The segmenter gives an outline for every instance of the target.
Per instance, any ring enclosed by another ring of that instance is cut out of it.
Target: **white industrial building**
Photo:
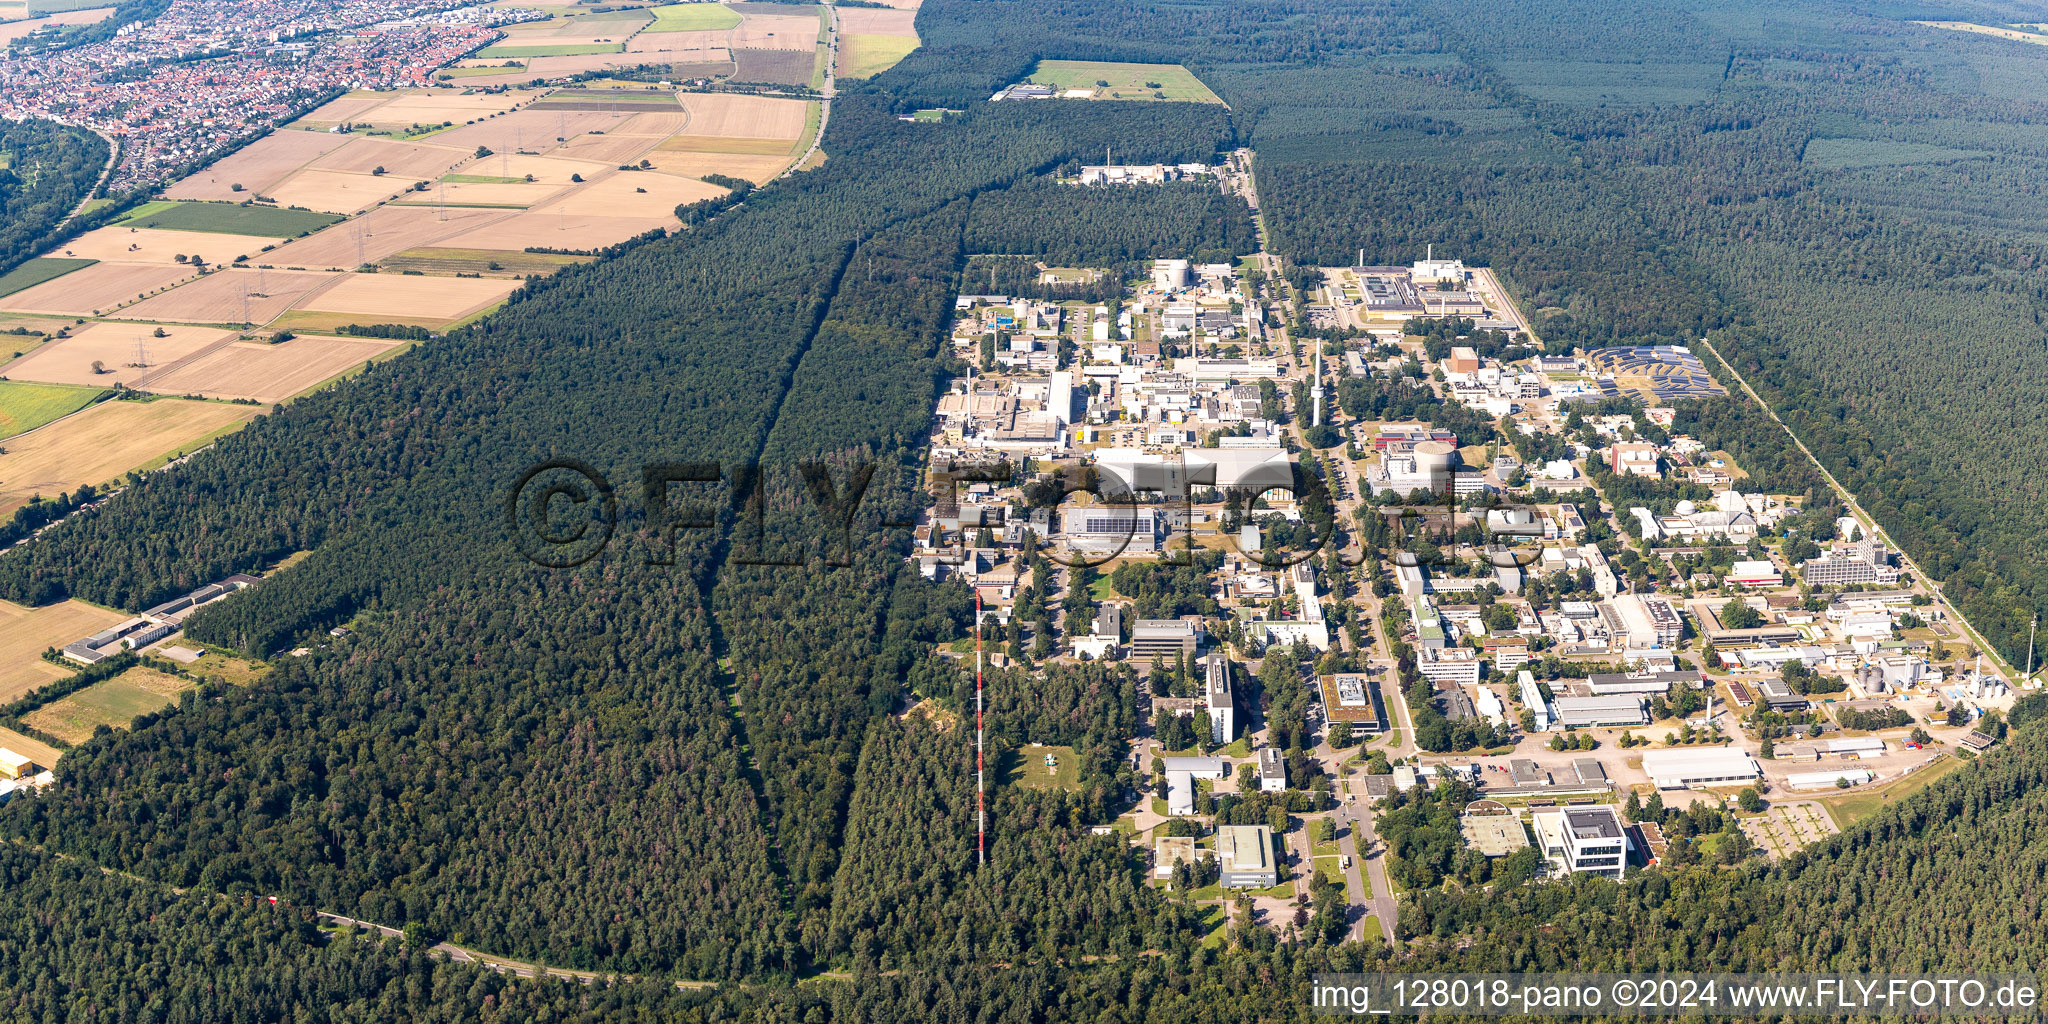
[[[1760,766],[1748,753],[1736,747],[1683,748],[1649,751],[1643,755],[1642,768],[1658,789],[1681,789],[1702,785],[1745,783],[1753,781],[1762,775]]]
[[[1518,673],[1518,684],[1520,700],[1533,715],[1535,731],[1549,731],[1555,726],[1555,712],[1543,697],[1542,692],[1530,671],[1523,670]]]
[[[1560,696],[1553,701],[1553,709],[1560,727],[1571,729],[1645,726],[1650,722],[1644,699],[1630,693],[1580,697]]]
[[[1619,814],[1611,807],[1602,805],[1536,813],[1534,822],[1544,855],[1554,864],[1571,873],[1592,874],[1617,880],[1622,878],[1626,870],[1629,841]]]
[[[1787,776],[1786,783],[1789,787],[1796,789],[1831,787],[1839,788],[1840,781],[1847,780],[1850,786],[1861,785],[1876,779],[1875,773],[1868,769],[1852,768],[1805,773],[1797,773]]]

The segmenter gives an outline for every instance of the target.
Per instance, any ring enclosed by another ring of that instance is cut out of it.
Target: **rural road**
[[[823,8],[826,25],[824,83],[821,91],[820,114],[818,127],[809,147],[801,157],[790,164],[781,176],[785,177],[802,169],[819,150],[829,122],[834,95],[838,40],[838,27],[836,7],[828,2]]]
[[[626,976],[606,973],[555,968],[484,954],[444,942],[433,946],[431,951],[444,954],[450,961],[475,964],[498,972],[526,978],[545,976],[573,979],[585,984]],[[322,921],[377,933],[386,937],[402,937],[399,929],[323,911],[315,913]],[[716,988],[716,982],[678,981],[674,983],[678,989]]]
[[[1906,551],[1892,539],[1884,528],[1859,505],[1854,495],[1842,485],[1774,409],[1757,394],[1745,379],[1708,339],[1702,337],[1700,341],[1748,396],[1765,410],[1770,419],[1784,430],[1797,448],[1811,461],[1831,488],[1864,527],[1898,554],[1905,567],[1930,591],[1952,620],[1967,633],[1978,649],[2009,677],[2017,679],[2021,673],[1994,649],[1948,599],[1933,577],[1924,571]]]

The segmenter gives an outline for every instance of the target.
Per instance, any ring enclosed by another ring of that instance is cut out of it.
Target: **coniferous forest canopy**
[[[1271,246],[1299,264],[1414,259],[1428,243],[1502,271],[1554,347],[1710,338],[2009,657],[2048,593],[2048,530],[2037,468],[2048,456],[2047,202],[2048,48],[1921,28],[1909,20],[2046,21],[2028,4],[1434,2],[929,0],[917,14],[921,49],[870,82],[841,82],[821,168],[775,184],[704,224],[529,286],[501,313],[280,411],[0,561],[0,594],[37,603],[72,596],[130,609],[302,550],[305,561],[192,621],[200,638],[265,655],[349,619],[356,633],[246,689],[212,690],[67,753],[55,791],[0,808],[0,943],[9,1017],[63,1020],[84,1000],[134,1018],[846,1020],[1306,1020],[1306,978],[1324,970],[2032,968],[2045,942],[2038,891],[2048,872],[2048,736],[2022,725],[2009,748],[1777,867],[1649,869],[1620,885],[1594,880],[1422,897],[1402,918],[1408,952],[1251,932],[1204,949],[1198,910],[1148,886],[1120,839],[1089,834],[1110,816],[1139,680],[1111,665],[1007,678],[989,724],[998,757],[1028,742],[1072,745],[1082,762],[1079,794],[997,788],[989,866],[974,867],[962,669],[931,651],[969,628],[969,595],[905,572],[899,546],[943,359],[945,322],[971,256],[1028,252],[1102,266],[1177,250],[1239,255],[1256,246],[1245,212],[1188,189],[1084,203],[1035,179],[1112,146],[1123,160],[1182,162],[1252,145]],[[503,493],[527,465],[555,455],[588,460],[619,488],[617,538],[597,561],[558,572],[519,559],[501,526]],[[1230,105],[985,102],[1040,58],[1185,62]],[[310,907],[510,956],[647,978],[615,988],[514,981],[387,943],[319,938]],[[711,489],[721,528],[664,535],[640,498],[641,466],[698,460],[768,467],[751,486]],[[1686,422],[1801,493],[1818,489],[1763,416],[1705,406]],[[873,466],[850,553],[833,549],[801,462],[841,488]],[[933,125],[894,116],[934,105],[965,111]],[[664,978],[719,981],[713,991],[674,992]]]

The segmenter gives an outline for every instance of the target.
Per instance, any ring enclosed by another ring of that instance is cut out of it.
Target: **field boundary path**
[[[820,115],[816,132],[804,153],[790,164],[778,177],[788,177],[804,167],[819,150],[829,122],[835,90],[835,74],[838,51],[838,24],[835,4],[826,3],[822,5],[826,24],[824,83],[820,94]]]

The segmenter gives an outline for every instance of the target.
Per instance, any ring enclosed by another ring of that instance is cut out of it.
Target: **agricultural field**
[[[618,53],[624,50],[624,43],[573,42],[524,45],[493,45],[477,52],[478,57],[487,59],[506,58],[523,58]]]
[[[98,262],[66,274],[61,277],[0,298],[0,311],[46,313],[90,316],[132,302],[194,276],[195,271],[172,264]]]
[[[111,16],[116,11],[112,5],[75,11],[58,12],[39,17],[8,21],[0,26],[0,48],[40,31],[62,31],[67,28],[95,24]]]
[[[379,274],[346,274],[339,283],[296,307],[307,311],[356,314],[367,323],[391,322],[398,318],[451,321],[500,301],[517,287],[517,282],[492,279],[456,278]]]
[[[36,494],[51,495],[71,491],[84,484],[102,485],[116,480],[132,470],[148,467],[175,453],[187,451],[210,436],[254,417],[260,411],[255,406],[174,399],[104,402],[12,440],[0,456],[0,514],[9,514]]]
[[[242,235],[190,230],[164,230],[116,224],[94,230],[62,244],[56,251],[64,256],[110,262],[182,264],[196,257],[209,264],[224,264],[260,254],[264,248],[275,245],[276,239],[259,235]],[[334,218],[322,218],[329,223]]]
[[[322,231],[288,243],[261,257],[266,263],[290,269],[352,269],[367,263],[378,263],[393,254],[432,243],[462,231],[511,215],[506,210],[446,209],[426,216],[415,209],[386,205]]]
[[[195,687],[193,681],[144,666],[137,666],[35,710],[23,718],[24,724],[74,745],[84,743],[101,725],[126,730],[137,716],[161,710],[174,704],[180,694]]]
[[[106,392],[102,389],[28,383],[9,379],[0,381],[0,439],[10,438],[53,421],[78,410]]]
[[[0,702],[12,701],[43,685],[71,676],[75,670],[42,661],[41,654],[49,648],[60,647],[127,619],[127,615],[72,599],[58,603],[34,608],[0,600]]]
[[[1062,90],[1090,90],[1092,95],[1084,98],[1114,100],[1155,100],[1220,103],[1221,99],[1182,65],[1172,65],[1049,60],[1038,63],[1026,80],[1032,83],[1053,86]]]
[[[392,176],[379,176],[309,168],[297,172],[271,188],[267,196],[282,204],[343,214],[353,214],[363,212],[411,187],[413,180]]]
[[[823,24],[817,16],[748,15],[729,38],[729,46],[736,49],[755,49],[815,51]]]
[[[308,165],[311,169],[375,175],[381,167],[384,174],[396,179],[430,179],[444,173],[470,157],[472,152],[442,144],[437,136],[434,144],[390,140],[366,136],[354,139],[339,149],[317,158]]]
[[[350,140],[349,136],[306,131],[280,129],[171,185],[163,194],[172,199],[187,200],[237,201],[267,194],[270,188],[319,157],[341,147]],[[321,111],[352,101],[345,97],[322,107]]]
[[[741,16],[722,4],[704,3],[684,3],[652,8],[653,20],[642,34],[731,29],[743,23]]]
[[[307,234],[336,222],[338,218],[306,210],[295,210],[235,203],[203,202],[150,203],[115,222],[113,226],[164,230],[185,233],[215,233],[237,236],[262,236],[270,238],[288,238]],[[323,155],[314,159],[315,166],[326,166],[334,157]],[[352,145],[340,149],[344,154],[356,148]],[[358,144],[375,140],[356,140]]]
[[[816,54],[801,51],[739,49],[730,51],[735,66],[730,78],[739,82],[797,85],[803,85],[811,82],[817,61]]]
[[[282,401],[389,352],[399,343],[381,339],[325,337],[298,337],[284,343],[238,342],[213,350],[152,380],[146,389],[162,394],[195,395],[219,399],[248,399],[268,404]]]
[[[839,44],[839,65],[837,73],[841,77],[862,78],[871,76],[894,66],[917,47],[918,39],[914,36],[880,35],[851,35],[841,34]]]
[[[6,376],[12,380],[92,387],[135,386],[177,362],[234,338],[234,332],[216,328],[165,324],[103,321],[87,324],[68,338],[54,340],[6,367]]]
[[[28,737],[11,729],[0,728],[0,746],[31,758],[35,765],[45,769],[54,767],[62,755],[61,751],[42,742]]]
[[[536,110],[528,108],[510,114],[455,128],[433,137],[435,144],[473,152],[479,145],[498,153],[538,153],[593,130],[608,131],[624,119],[621,114],[598,111],[578,111],[559,108]],[[487,166],[492,158],[484,158],[480,162]]]
[[[694,137],[743,138],[796,140],[802,135],[811,105],[810,101],[780,98],[708,93],[689,93],[678,96],[690,118],[684,135]]]
[[[1914,23],[1927,27],[1985,35],[2008,40],[2048,45],[2048,36],[2038,32],[1999,26],[1989,26],[1965,22],[1949,21],[1918,21]]]
[[[473,274],[520,277],[551,274],[567,266],[589,261],[590,257],[561,254],[515,252],[499,250],[422,247],[396,253],[379,261],[379,267],[387,273],[400,273],[409,270],[430,274]]]
[[[212,324],[263,324],[273,319],[313,291],[329,285],[343,275],[338,274],[242,268],[233,268],[215,273],[121,310],[123,319]]]
[[[98,261],[90,259],[77,259],[58,257],[40,257],[25,262],[4,275],[0,275],[0,297],[7,296],[91,265]]]

